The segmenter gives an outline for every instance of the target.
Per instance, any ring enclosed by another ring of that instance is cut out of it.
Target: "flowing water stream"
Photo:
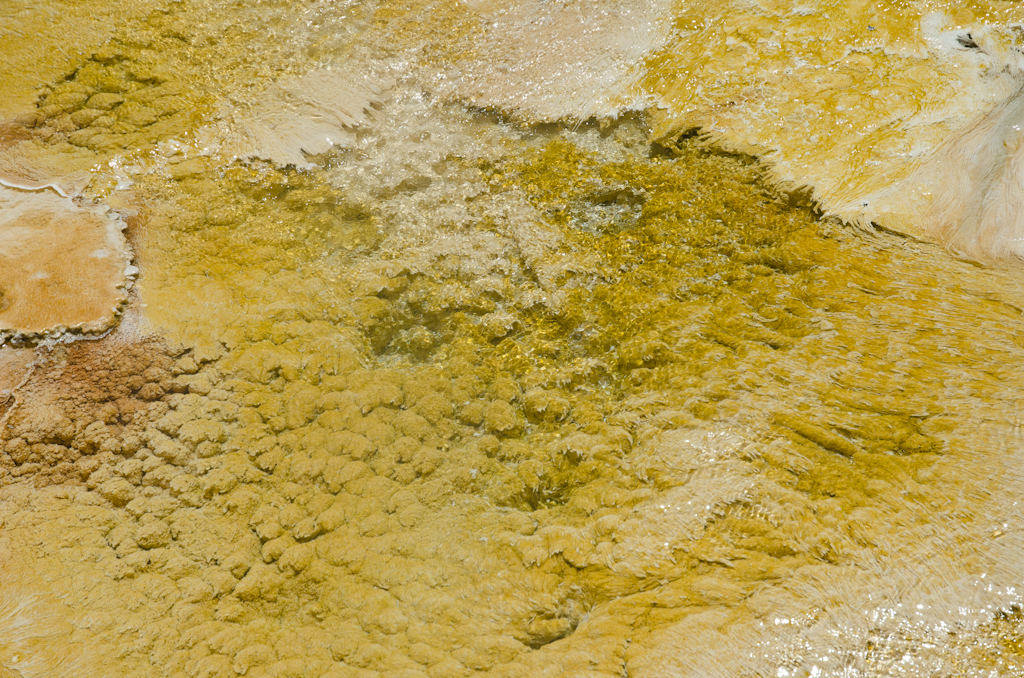
[[[0,677],[189,676],[319,677],[1024,676],[1024,433],[1024,297],[1017,263],[982,265],[885,228],[851,226],[822,213],[804,191],[783,187],[762,160],[691,132],[652,138],[652,113],[609,90],[629,72],[614,56],[576,94],[584,120],[559,120],[515,100],[529,93],[504,89],[498,105],[485,105],[451,82],[489,64],[463,4],[441,3],[126,0],[121,3],[8,1],[0,7],[0,176],[13,196],[52,182],[81,205],[107,206],[122,219],[135,268],[117,324],[101,334],[16,338],[0,350]],[[653,5],[612,14],[650,44],[670,42]],[[601,7],[562,3],[603,30]],[[485,78],[474,85],[484,99],[498,86]],[[619,115],[590,117],[611,100]],[[696,18],[677,10],[676,28]],[[525,69],[512,63],[486,77]]]

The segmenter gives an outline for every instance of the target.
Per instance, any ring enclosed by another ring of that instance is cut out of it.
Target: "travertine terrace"
[[[127,298],[127,288],[135,274],[124,233],[125,223],[106,208],[83,208],[51,189],[24,190],[0,185],[0,338],[22,343],[63,336],[67,333],[97,334],[111,327],[117,319]]]
[[[0,676],[22,678],[471,678],[1014,676],[1024,675],[1021,582],[1024,578],[1024,447],[1018,415],[1024,405],[1024,307],[1003,197],[1016,194],[1015,6],[989,5],[672,2],[370,2],[171,0],[18,1],[0,14],[0,55],[15,73],[0,85],[0,180],[5,181],[0,221],[19,237],[0,242],[0,286],[23,325],[74,326],[41,315],[59,307],[43,280],[63,280],[83,308],[101,279],[124,311],[110,331],[51,334],[0,348]],[[139,276],[126,288],[128,244]]]

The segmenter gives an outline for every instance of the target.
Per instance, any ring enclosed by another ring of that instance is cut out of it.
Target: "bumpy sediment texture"
[[[808,187],[825,212],[867,227],[870,223],[942,242],[966,256],[981,260],[1022,256],[1018,132],[1021,77],[1021,10],[1005,3],[984,3],[967,9],[955,3],[877,4],[836,8],[827,3],[742,4],[699,1],[649,3],[640,8],[615,0],[561,3],[419,2],[402,8],[363,3],[328,10],[318,6],[292,11],[273,1],[227,10],[211,0],[186,3],[130,2],[121,31],[93,28],[79,42],[85,65],[68,55],[32,61],[33,51],[8,35],[3,46],[20,72],[37,74],[14,81],[10,110],[0,117],[20,124],[9,133],[57,145],[68,154],[58,163],[28,143],[0,152],[0,177],[19,175],[46,183],[123,149],[144,148],[200,130],[200,147],[305,167],[307,157],[349,142],[376,90],[397,77],[416,77],[435,95],[509,112],[529,122],[612,119],[626,111],[649,110],[656,140],[696,129],[730,149],[757,154],[769,163],[774,179],[793,188]],[[260,58],[239,58],[255,45]],[[25,27],[39,17],[26,10]],[[188,16],[217,17],[197,23]]]
[[[11,640],[3,651],[46,668],[62,666],[48,641],[53,608],[84,647],[85,675],[590,676],[736,675],[852,668],[869,674],[901,661],[919,674],[1021,666],[1012,638],[1020,515],[997,490],[1018,472],[1017,446],[990,453],[1012,428],[1019,313],[975,290],[1001,287],[1000,276],[959,264],[949,279],[934,269],[942,253],[837,228],[765,186],[751,160],[710,153],[692,139],[652,155],[640,126],[545,133],[515,131],[457,109],[429,108],[412,94],[395,98],[357,147],[322,174],[235,168],[221,178],[197,165],[173,178],[139,177],[132,195],[153,208],[139,252],[148,269],[140,287],[149,323],[169,338],[42,348],[6,423],[5,572],[32,572],[34,642]]]
[[[36,102],[38,88],[78,68],[81,62],[120,31],[135,28],[141,18],[164,3],[147,0],[127,0],[115,6],[94,0],[55,5],[38,3],[27,0],[12,0],[4,4],[4,13],[0,18],[0,50],[6,67],[4,88],[5,96],[0,103],[0,119],[7,120],[22,114]]]
[[[606,125],[532,126],[506,120],[441,99],[436,78],[471,53],[437,48],[452,33],[491,59],[503,54],[474,23],[482,16],[542,35],[546,5],[529,26],[491,6],[422,3],[400,8],[263,2],[237,6],[170,2],[50,89],[91,76],[89,98],[18,132],[40,157],[103,158],[83,193],[136,212],[133,239],[145,272],[138,285],[138,322],[100,341],[4,351],[0,365],[0,671],[23,676],[315,676],[367,678],[481,676],[977,675],[1022,673],[1020,443],[1021,301],[1015,273],[953,261],[937,248],[820,219],[800,195],[778,192],[762,164],[668,132],[653,146],[643,117]],[[312,118],[332,106],[346,144],[317,159],[300,142],[272,163],[238,163],[193,141],[203,110],[244,122],[254,100],[346,59],[365,82],[383,83],[372,115],[369,95],[312,101]],[[102,91],[115,112],[85,136],[61,127]],[[478,92],[498,92],[481,68]],[[524,67],[524,82],[537,83],[544,73]]]

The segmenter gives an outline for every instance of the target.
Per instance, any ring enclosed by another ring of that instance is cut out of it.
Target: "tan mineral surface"
[[[594,2],[372,2],[153,0],[112,18],[108,4],[45,2],[3,8],[0,38],[16,69],[0,156],[7,183],[75,181],[74,202],[50,189],[2,193],[105,219],[120,213],[140,271],[118,326],[104,337],[0,348],[0,677],[371,678],[1024,676],[1024,437],[1024,320],[1019,268],[956,259],[941,245],[831,218],[786,184],[785,153],[800,145],[820,196],[835,182],[849,126],[811,142],[831,121],[785,107],[754,112],[718,102],[742,82],[781,107],[791,83],[822,84],[784,70],[815,58],[837,70],[850,17],[871,17],[871,62],[892,75],[920,65],[923,95],[941,97],[923,5],[805,6]],[[90,261],[85,240],[41,219],[41,203],[30,211],[39,243],[68,237],[62,276]],[[828,96],[873,96],[867,70],[807,95],[807,106],[831,110]],[[862,163],[843,161],[871,176],[930,177],[932,164]],[[1011,107],[974,101],[994,127],[1014,125]],[[27,41],[45,14],[58,23],[35,47]],[[1003,78],[962,62],[963,78]],[[897,108],[849,119],[869,127]],[[8,197],[0,219],[13,219],[22,204]],[[967,124],[935,113],[937,130]],[[707,109],[678,104],[686,89]],[[975,195],[983,211],[1003,205]],[[702,125],[719,145],[690,130]]]
[[[123,233],[124,222],[105,208],[82,208],[50,189],[28,191],[0,186],[0,335],[3,339],[26,340],[59,335],[68,330],[83,333],[98,333],[113,324],[127,298],[126,285],[134,274]]]

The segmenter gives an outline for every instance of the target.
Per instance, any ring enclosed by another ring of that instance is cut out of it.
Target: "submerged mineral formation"
[[[65,332],[93,333],[105,330],[114,323],[126,298],[126,285],[135,272],[123,232],[125,222],[104,207],[78,207],[67,198],[50,189],[32,191],[0,186],[0,338],[21,341],[58,336]]]

